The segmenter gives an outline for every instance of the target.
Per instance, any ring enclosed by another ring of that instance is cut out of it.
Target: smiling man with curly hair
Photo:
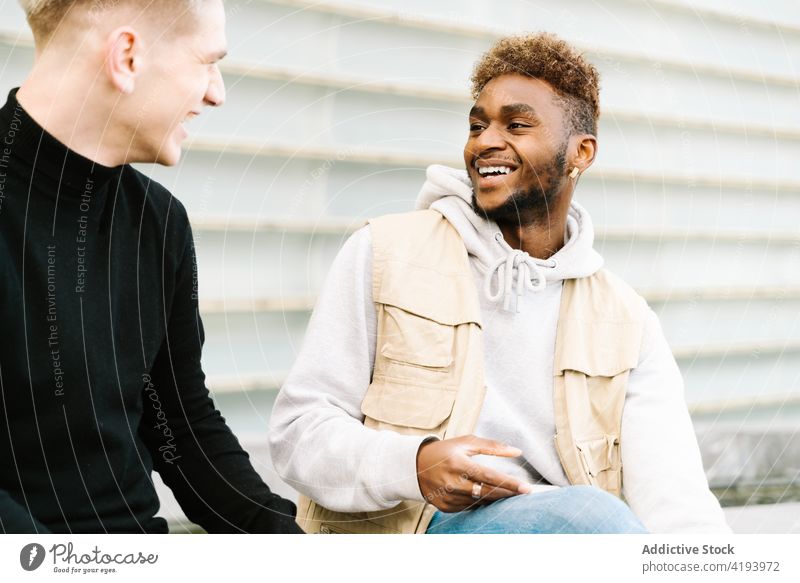
[[[465,152],[465,163],[477,174],[472,160],[468,159],[474,152],[479,134],[487,135],[479,130],[487,114],[486,103],[505,100],[512,92],[525,93],[531,91],[539,101],[538,110],[531,107],[522,113],[527,115],[526,121],[535,123],[537,131],[528,133],[535,139],[526,141],[531,162],[544,155],[542,163],[528,168],[536,173],[535,180],[525,173],[516,175],[517,187],[508,179],[503,181],[502,188],[494,190],[503,201],[494,207],[489,199],[483,206],[479,195],[488,195],[489,188],[478,188],[480,180],[475,181],[474,210],[499,223],[521,224],[549,222],[549,211],[560,202],[568,203],[561,194],[564,184],[558,179],[566,176],[567,153],[572,139],[572,147],[582,157],[572,166],[581,172],[593,162],[597,146],[597,126],[599,115],[599,73],[578,52],[564,41],[548,33],[530,37],[512,37],[501,40],[476,64],[472,77],[472,94],[476,102],[470,113],[471,131]],[[522,189],[519,184],[529,185]]]
[[[479,60],[473,73],[473,104],[464,152],[465,170],[431,165],[414,212],[377,218],[350,238],[339,254],[316,306],[303,349],[276,403],[271,422],[272,457],[279,472],[309,498],[301,499],[297,521],[313,532],[556,533],[729,532],[721,508],[708,487],[683,393],[682,378],[654,313],[633,289],[602,267],[603,259],[594,249],[591,216],[573,200],[580,176],[593,165],[597,151],[599,73],[574,48],[551,34],[504,38]]]

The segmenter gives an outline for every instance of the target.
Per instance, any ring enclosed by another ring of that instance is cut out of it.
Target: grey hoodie
[[[275,468],[289,484],[331,510],[364,511],[390,507],[405,499],[423,501],[416,476],[416,454],[422,438],[364,428],[360,406],[370,381],[376,343],[376,317],[371,291],[371,241],[369,227],[362,228],[349,239],[335,260],[311,318],[304,345],[277,400],[271,417],[270,444]],[[563,279],[589,276],[602,266],[602,258],[593,248],[593,230],[589,214],[577,204],[571,204],[563,248],[547,260],[536,259],[507,245],[496,225],[476,215],[471,207],[472,188],[466,172],[440,166],[430,166],[416,208],[434,208],[448,218],[466,243],[482,310],[487,393],[474,434],[517,446],[524,453],[517,459],[477,456],[476,460],[534,483],[534,491],[569,485],[553,445],[554,427],[552,392],[553,354]],[[691,422],[684,402],[682,380],[654,313],[649,312],[638,366],[630,375],[622,428],[622,455],[625,471],[624,494],[629,505],[650,531],[657,532],[729,532],[718,503],[708,488]]]

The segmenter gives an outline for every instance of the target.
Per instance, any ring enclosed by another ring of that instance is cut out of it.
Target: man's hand
[[[462,437],[423,443],[417,454],[417,474],[421,492],[427,501],[443,512],[457,512],[475,505],[530,492],[530,485],[511,476],[471,461],[471,456],[482,454],[509,457],[521,456],[521,450],[498,442],[470,435]],[[479,499],[473,498],[473,492],[477,493],[476,484],[482,484]]]

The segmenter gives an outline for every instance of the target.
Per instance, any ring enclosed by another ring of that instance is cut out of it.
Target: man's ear
[[[141,69],[143,54],[141,36],[133,29],[129,27],[120,27],[111,32],[107,38],[106,49],[105,72],[112,85],[123,94],[130,94],[134,91],[138,75]]]
[[[597,141],[596,137],[590,134],[578,134],[571,137],[570,141],[571,145],[572,155],[571,160],[568,165],[570,168],[577,167],[581,174],[591,166],[595,159],[597,152]]]

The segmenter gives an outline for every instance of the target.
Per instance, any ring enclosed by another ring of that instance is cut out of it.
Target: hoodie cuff
[[[422,444],[439,438],[435,435],[419,436],[402,435],[391,431],[386,431],[374,469],[372,482],[376,485],[376,496],[381,503],[381,507],[391,507],[405,500],[426,502],[420,490],[417,474],[417,454]]]

